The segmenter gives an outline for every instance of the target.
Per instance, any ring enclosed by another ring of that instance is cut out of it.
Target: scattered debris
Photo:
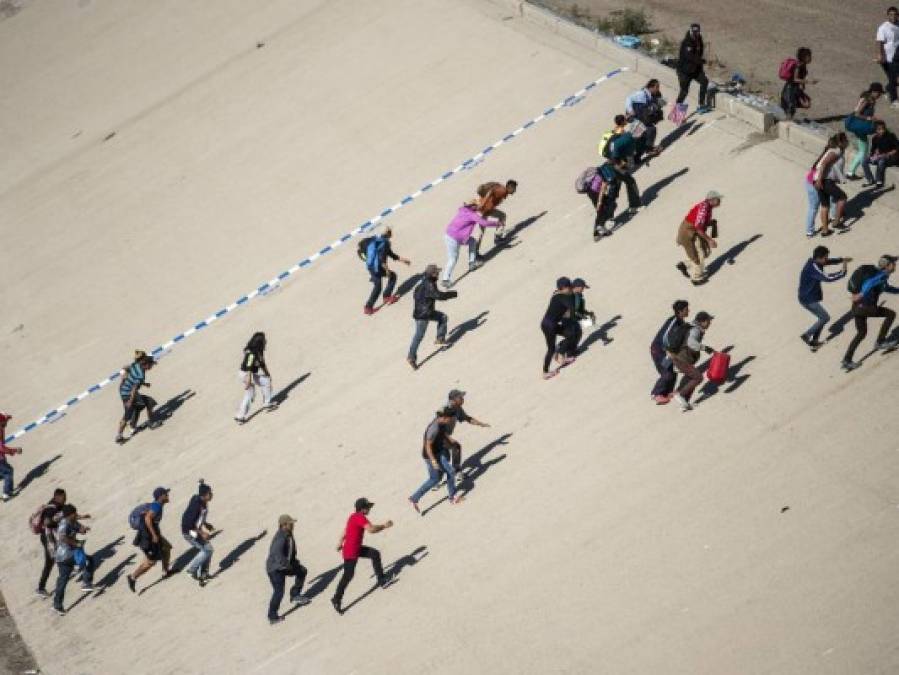
[[[114,131],[108,134],[104,137],[103,142],[105,142],[110,140],[114,137],[116,136],[116,132]]]
[[[782,513],[784,513],[790,509],[790,506],[786,505],[787,506],[783,506],[780,511]]]

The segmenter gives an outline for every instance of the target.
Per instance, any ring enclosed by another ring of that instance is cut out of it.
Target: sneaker
[[[661,395],[652,396],[653,401],[658,405],[664,405],[668,404],[671,400],[671,396]]]
[[[416,512],[420,515],[421,511],[419,505],[410,498],[409,501],[412,506]]]
[[[365,306],[363,310],[363,314],[367,316],[373,315],[374,311],[372,307]]]
[[[806,334],[801,334],[800,338],[808,347],[812,348],[813,346],[814,341],[807,336]]]
[[[709,106],[705,105],[701,106],[696,107],[696,113],[699,114],[704,114],[708,113],[713,109]]]
[[[806,235],[806,237],[810,239],[815,237],[817,233],[818,232],[807,232]]]
[[[704,277],[703,277],[699,279],[691,279],[691,282],[693,286],[699,286],[703,285],[708,282],[708,278]]]
[[[378,579],[377,582],[378,586],[382,588],[386,588],[388,586],[394,581],[395,577],[394,572],[387,572]]]
[[[2,493],[1,495],[0,493],[0,498],[3,502],[7,502],[11,499],[10,495],[6,493]]]
[[[690,278],[688,270],[686,265],[683,261],[676,264],[676,269],[682,273],[686,278]]]
[[[296,606],[300,607],[308,605],[311,601],[310,599],[302,595],[298,595],[290,598],[290,602]]]
[[[284,617],[282,617],[278,616],[273,618],[269,617],[268,621],[270,625],[275,625],[280,623],[284,621]]]
[[[418,366],[415,360],[416,359],[408,358],[406,360],[407,362],[413,370],[417,370]]]
[[[629,207],[626,212],[628,216],[632,217],[636,215],[639,211],[639,207]]]
[[[847,176],[847,180],[850,181],[857,181],[862,179],[862,177],[852,174],[854,175]]]
[[[877,341],[875,344],[875,350],[886,350],[895,349],[899,344],[899,340],[895,339],[887,340]]]
[[[556,370],[552,370],[554,371],[545,372],[542,376],[544,380],[548,380],[558,375],[558,371]]]
[[[877,182],[875,185],[876,189],[880,189],[884,188],[885,184],[882,182]]]
[[[841,366],[846,372],[850,372],[858,368],[862,364],[849,360],[845,359],[841,362]]]
[[[247,418],[237,416],[233,418],[239,425],[243,425],[247,422]]]
[[[688,401],[680,394],[675,394],[673,398],[678,403],[684,413],[685,412],[692,410],[693,408],[692,404]]]
[[[90,593],[95,591],[96,590],[93,586],[89,584],[85,584],[80,587],[81,592],[86,593]]]
[[[331,603],[336,612],[341,615],[344,613],[344,610],[341,608],[340,603],[336,598],[332,598]]]
[[[136,593],[136,580],[128,574],[126,578],[128,586],[132,593]]]
[[[865,181],[862,185],[863,188],[868,188],[872,187],[876,185],[876,182],[872,181]]]
[[[115,443],[120,444],[120,445],[125,443],[127,441],[126,440],[122,434],[118,434],[115,438]]]
[[[890,105],[891,108],[895,109],[899,109],[899,100],[895,100],[897,101],[893,101]]]
[[[450,343],[444,338],[437,338],[433,343],[437,346],[446,346]]]
[[[51,595],[47,590],[42,588],[38,588],[35,592],[35,595],[42,599],[46,599],[51,597]]]
[[[449,500],[450,504],[455,505],[457,505],[463,502],[465,498],[463,496],[459,495],[455,495],[454,497]]]
[[[400,296],[395,295],[391,295],[384,298],[384,304],[387,305],[391,305],[396,303],[400,300]]]
[[[60,616],[64,616],[66,615],[66,611],[64,608],[55,606],[54,605],[53,610]]]

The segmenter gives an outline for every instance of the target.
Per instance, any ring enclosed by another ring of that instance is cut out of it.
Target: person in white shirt
[[[892,6],[887,9],[887,20],[879,26],[876,35],[877,52],[874,60],[879,63],[887,76],[886,88],[891,102],[891,107],[899,109],[899,97],[897,97],[897,83],[899,83],[899,58],[897,58],[897,47],[899,47],[899,8]]]
[[[847,198],[846,193],[839,187],[838,183],[845,182],[846,178],[844,173],[845,151],[848,146],[848,136],[843,132],[839,132],[831,137],[828,141],[827,146],[813,167],[813,184],[818,193],[820,205],[821,231],[821,236],[828,236],[834,233],[831,227],[838,229],[846,229],[843,220],[844,210]],[[831,224],[829,218],[829,213],[832,201],[836,205],[835,214],[835,221]]]

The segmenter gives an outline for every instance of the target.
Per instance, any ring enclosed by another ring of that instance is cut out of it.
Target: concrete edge
[[[527,0],[490,0],[495,4],[508,8],[518,17],[544,27],[578,44],[595,50],[603,56],[635,72],[657,79],[664,85],[675,90],[679,88],[675,71],[641,52],[618,45],[614,40],[575,23]],[[716,110],[741,121],[764,134],[774,136],[787,143],[812,155],[819,155],[828,141],[826,132],[787,121],[779,121],[768,111],[729,94],[719,93],[716,97]],[[877,202],[899,212],[899,190],[895,189],[883,194]],[[899,168],[890,167],[887,171],[887,184],[899,185]]]

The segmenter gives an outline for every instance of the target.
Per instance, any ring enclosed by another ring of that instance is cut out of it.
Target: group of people
[[[692,322],[688,321],[689,305],[686,300],[676,300],[672,306],[673,314],[665,321],[657,332],[650,345],[650,355],[659,376],[651,392],[651,398],[658,405],[665,405],[675,400],[682,410],[686,412],[693,409],[691,398],[695,390],[703,381],[703,374],[696,366],[703,352],[713,354],[716,350],[702,343],[714,317],[705,311],[698,311]],[[682,373],[680,385],[675,389],[677,382],[677,372]]]

